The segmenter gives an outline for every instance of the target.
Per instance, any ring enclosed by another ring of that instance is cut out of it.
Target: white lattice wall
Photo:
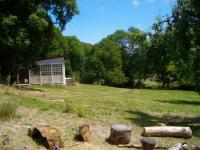
[[[56,84],[60,84],[65,85],[65,69],[64,58],[59,61],[60,57],[58,60],[58,58],[56,59],[51,59],[39,61],[37,63],[39,70],[34,72],[33,71],[29,71],[29,80],[30,84],[38,84],[42,85],[45,84],[49,84],[53,85]]]

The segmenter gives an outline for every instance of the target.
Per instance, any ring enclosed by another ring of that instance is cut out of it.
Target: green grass
[[[53,110],[65,113],[71,113],[83,118],[90,122],[100,122],[106,125],[110,125],[114,123],[125,123],[131,125],[138,134],[142,132],[142,127],[147,126],[155,125],[162,122],[168,125],[188,126],[192,127],[194,138],[188,140],[189,142],[200,144],[200,97],[197,93],[190,91],[166,90],[127,89],[93,85],[82,85],[64,88],[45,86],[30,86],[29,89],[18,89],[16,93],[16,88],[10,88],[8,93],[3,89],[0,90],[1,97],[0,98],[1,101],[10,101],[29,108],[36,108],[42,111],[48,111]],[[35,91],[35,90],[40,92],[40,94],[32,95],[27,94],[27,91]],[[64,100],[64,102],[57,102],[54,100]]]

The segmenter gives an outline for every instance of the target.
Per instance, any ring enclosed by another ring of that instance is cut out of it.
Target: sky
[[[94,44],[98,42],[103,38],[113,33],[119,29],[125,30],[129,30],[127,29],[132,26],[138,28],[143,31],[150,31],[150,27],[155,21],[157,16],[164,16],[171,13],[172,5],[173,4],[172,0],[77,0],[78,8],[79,8],[80,14],[73,17],[71,21],[67,24],[66,28],[63,32],[63,35],[69,36],[74,35],[81,41],[84,42]]]

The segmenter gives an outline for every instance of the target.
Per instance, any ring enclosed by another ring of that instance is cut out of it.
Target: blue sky
[[[172,0],[77,0],[78,5],[80,14],[76,16],[72,19],[70,23],[68,23],[66,28],[63,32],[63,35],[74,35],[78,37],[80,41],[93,44],[99,42],[103,38],[119,29],[127,30],[131,26],[137,27],[143,31],[149,31],[151,26],[155,21],[155,20],[158,15],[163,16],[171,13],[172,4]]]

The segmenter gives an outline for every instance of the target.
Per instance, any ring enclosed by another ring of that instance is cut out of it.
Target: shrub
[[[145,86],[145,84],[140,80],[137,81],[135,86],[138,88],[144,88]]]
[[[106,74],[106,81],[108,85],[117,86],[123,85],[126,81],[127,83],[127,77],[126,79],[125,75],[120,68],[114,68],[113,70],[109,70]]]
[[[78,109],[78,116],[81,117],[85,117],[86,115],[86,111],[82,105],[80,105]]]
[[[67,103],[66,103],[63,110],[64,113],[69,113],[73,111],[72,105],[71,105]]]
[[[8,102],[4,103],[1,103],[0,106],[0,119],[2,120],[6,120],[16,117],[16,112],[17,106],[15,104]]]

